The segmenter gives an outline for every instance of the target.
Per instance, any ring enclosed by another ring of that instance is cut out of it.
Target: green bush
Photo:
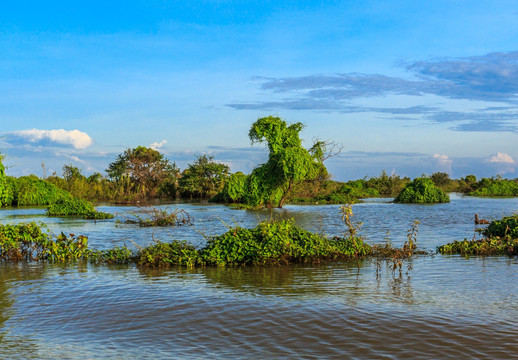
[[[212,202],[235,203],[242,202],[245,194],[245,189],[247,176],[241,172],[236,173],[232,174],[226,179],[222,189],[215,197],[211,199]]]
[[[518,184],[515,180],[499,179],[501,178],[492,179],[484,178],[478,182],[475,186],[475,190],[469,193],[469,195],[476,196],[504,196],[511,197],[518,196]]]
[[[449,202],[449,196],[437,187],[436,187],[431,179],[427,178],[417,178],[408,184],[404,188],[394,201],[398,203],[445,203]]]
[[[53,240],[49,234],[43,232],[41,226],[33,222],[27,223],[0,225],[0,260],[8,261],[33,260],[61,261],[74,260],[87,257],[89,253],[87,237],[82,236],[76,236],[72,234],[68,237],[62,233]]]
[[[339,238],[331,239],[309,232],[294,225],[293,221],[275,221],[271,222],[263,222],[253,229],[246,229],[238,227],[230,229],[226,234],[209,238],[207,246],[201,250],[201,255],[205,263],[209,265],[275,264],[286,264],[294,262],[318,262],[324,260],[352,258],[358,254],[367,254],[370,247],[358,238],[349,238],[345,239]]]
[[[518,238],[518,215],[513,215],[515,216],[505,217],[500,220],[496,220],[491,222],[488,226],[482,233],[487,237],[504,237],[509,236],[514,239]]]
[[[50,205],[62,200],[71,198],[71,194],[66,191],[60,189],[54,185],[44,180],[40,179],[34,175],[17,178],[7,177],[7,183],[8,187],[5,205],[24,206],[35,206]]]
[[[49,206],[47,210],[47,214],[51,216],[82,216],[88,219],[106,219],[113,218],[113,215],[108,213],[98,212],[90,202],[86,200],[77,198],[70,198],[61,200]]]
[[[201,264],[201,259],[197,250],[191,245],[184,241],[174,241],[170,243],[158,242],[150,246],[140,249],[135,257],[135,262],[138,266],[155,267],[186,266],[189,267],[193,267]]]

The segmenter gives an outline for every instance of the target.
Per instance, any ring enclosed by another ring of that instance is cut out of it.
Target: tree
[[[289,125],[278,117],[269,116],[258,119],[252,126],[249,132],[249,137],[252,143],[266,143],[269,150],[268,161],[253,170],[247,179],[246,186],[245,203],[256,206],[263,205],[270,207],[275,206],[282,208],[284,202],[297,181],[315,179],[321,174],[328,174],[323,164],[324,152],[323,142],[317,143],[312,147],[311,152],[302,147],[302,142],[298,134],[303,128],[303,124],[299,122]]]
[[[0,156],[0,207],[4,205],[8,205],[6,200],[8,191],[7,187],[7,183],[5,175],[5,168],[2,161],[4,157],[1,153]]]
[[[446,203],[450,201],[449,196],[436,186],[430,178],[421,177],[414,180],[406,185],[399,195],[395,198],[394,202],[399,203]]]
[[[213,160],[213,156],[202,155],[197,157],[196,161],[192,164],[189,164],[187,169],[184,170],[179,180],[179,191],[182,197],[201,198],[207,198],[213,196],[223,188],[224,180],[229,176],[230,170],[229,166],[225,164],[219,163]]]
[[[133,191],[144,196],[153,197],[159,195],[161,189],[165,187],[174,187],[179,171],[175,163],[172,163],[159,152],[153,149],[141,146],[136,147],[138,148],[124,150],[124,153],[118,155],[117,160],[110,164],[106,171],[110,179],[120,182],[125,182],[130,181],[130,185]]]

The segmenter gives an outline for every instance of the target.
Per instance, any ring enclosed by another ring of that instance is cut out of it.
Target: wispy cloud
[[[154,150],[158,150],[162,148],[168,142],[165,140],[163,140],[159,142],[153,142],[150,146],[150,148]]]
[[[447,58],[398,64],[407,73],[407,77],[396,77],[377,74],[343,73],[281,78],[256,78],[262,90],[283,98],[272,101],[246,102],[234,102],[227,106],[240,110],[277,110],[281,109],[294,110],[307,110],[352,113],[372,112],[384,114],[417,116],[424,120],[439,123],[455,123],[451,130],[462,131],[499,131],[516,132],[518,128],[518,114],[515,110],[518,102],[518,51],[504,53],[492,53],[481,56],[458,58]],[[500,103],[502,106],[488,105],[484,111],[469,109],[464,112],[437,105],[431,106],[426,104],[425,95],[454,100]],[[357,100],[371,98],[380,98],[388,96],[412,96],[417,103],[422,96],[421,104],[408,107],[365,106],[357,104]]]

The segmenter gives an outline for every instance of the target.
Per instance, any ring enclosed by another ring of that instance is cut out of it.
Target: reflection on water
[[[89,264],[56,265],[48,264],[0,264],[0,358],[74,359],[93,358],[341,358],[511,358],[516,356],[518,329],[515,323],[518,313],[518,259],[504,257],[484,258],[435,255],[415,258],[404,264],[401,274],[392,271],[385,261],[378,272],[375,261],[345,262],[323,265],[310,265],[153,270],[138,269],[133,266],[97,266]],[[435,206],[400,205],[374,200],[353,207],[356,220],[364,222],[363,233],[372,242],[384,241],[388,230],[393,243],[403,242],[414,219],[421,220],[418,245],[430,250],[446,242],[473,236],[473,216],[476,211],[487,219],[512,214],[518,207],[517,199],[478,199],[454,197],[452,203]],[[92,222],[71,218],[45,218],[51,230],[88,234],[91,247],[102,248],[125,242],[141,245],[151,242],[153,237],[166,240],[170,238],[187,239],[202,246],[205,240],[202,234],[211,235],[223,233],[229,225],[251,226],[272,215],[266,211],[233,210],[219,205],[186,204],[185,206],[163,205],[184,208],[194,217],[195,225],[176,229],[143,229],[110,221]],[[337,206],[289,206],[273,215],[293,219],[308,229],[334,235],[344,231]],[[42,209],[0,210],[0,221],[24,221],[42,216]],[[139,208],[104,206],[100,210],[124,215]]]

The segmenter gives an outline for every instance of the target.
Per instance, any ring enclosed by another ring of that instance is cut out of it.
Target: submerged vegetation
[[[171,226],[192,225],[192,220],[189,214],[185,211],[181,209],[168,210],[166,209],[159,209],[152,207],[154,208],[142,210],[140,214],[135,213],[132,218],[127,218],[123,223],[132,224],[137,224],[142,227],[164,227]]]

